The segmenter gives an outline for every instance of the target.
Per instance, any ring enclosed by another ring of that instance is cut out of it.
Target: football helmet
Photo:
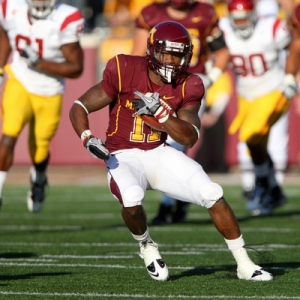
[[[52,11],[54,8],[57,1],[55,0],[26,0],[28,7],[29,14],[33,17],[37,19],[43,19],[47,17]]]
[[[253,0],[231,0],[228,4],[228,14],[231,25],[237,36],[244,39],[248,39],[252,34],[257,20],[257,16]]]
[[[180,10],[184,10],[189,8],[194,2],[194,0],[168,0],[167,3],[175,9]]]
[[[153,27],[149,34],[147,42],[147,51],[148,67],[165,82],[169,83],[173,81],[175,82],[180,79],[186,72],[191,62],[193,47],[190,36],[186,28],[178,22],[170,21],[166,21],[160,23]],[[163,58],[166,54],[176,57],[176,61],[172,62],[164,61]]]

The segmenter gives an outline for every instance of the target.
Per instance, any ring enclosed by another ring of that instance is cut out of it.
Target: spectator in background
[[[192,59],[189,71],[198,74],[203,80],[206,88],[210,87],[221,75],[226,68],[229,60],[228,50],[224,41],[223,35],[218,26],[218,17],[212,5],[191,0],[170,0],[163,3],[155,3],[145,6],[135,21],[136,27],[134,38],[132,54],[142,56],[146,55],[147,39],[148,33],[156,24],[166,20],[171,20],[179,22],[187,28],[191,35],[194,46]],[[153,224],[164,224],[172,222],[175,223],[185,221],[188,204],[164,195],[156,217],[152,220]],[[178,150],[185,152],[187,148],[169,138],[168,143]],[[207,60],[208,55],[211,55],[212,63],[207,73],[204,64]],[[176,201],[176,209],[173,213],[173,207]]]
[[[124,26],[132,26],[135,19],[142,9],[144,7],[149,4],[157,1],[149,0],[111,0],[105,2],[105,6],[104,11],[106,18],[108,22],[111,27]]]
[[[106,1],[104,0],[86,0],[86,6],[84,10],[84,14],[86,22],[85,28],[86,26],[86,32],[91,32],[97,27],[102,27],[103,25],[103,16],[104,6]]]
[[[3,0],[0,6],[0,85],[3,81],[4,70],[9,75],[5,84],[2,100],[3,114],[2,136],[0,142],[0,196],[10,167],[13,163],[14,150],[18,138],[25,125],[29,123],[29,151],[33,166],[30,169],[30,179],[31,187],[27,197],[27,203],[29,211],[38,212],[42,207],[45,197],[45,187],[47,183],[47,167],[50,159],[49,146],[59,124],[61,107],[64,88],[64,78],[76,78],[80,76],[83,70],[83,52],[79,42],[79,37],[83,31],[84,23],[83,17],[77,8],[64,4],[56,4],[56,1],[22,0]],[[12,62],[7,64],[10,54],[12,54]]]

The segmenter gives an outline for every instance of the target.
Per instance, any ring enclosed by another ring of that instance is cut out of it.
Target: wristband
[[[222,74],[223,73],[221,69],[217,67],[212,67],[212,69],[207,73],[207,77],[211,80],[212,83],[216,82],[217,80]]]
[[[4,70],[1,66],[0,71],[0,76],[3,76],[4,74]]]
[[[81,140],[83,141],[86,139],[84,138],[88,138],[87,137],[92,135],[92,132],[90,130],[86,130],[82,132],[81,136]]]

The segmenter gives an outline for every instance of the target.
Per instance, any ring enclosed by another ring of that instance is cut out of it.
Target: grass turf
[[[164,226],[150,226],[151,237],[159,244],[160,252],[169,268],[170,278],[168,282],[159,282],[152,280],[146,271],[143,260],[138,256],[139,247],[123,223],[118,202],[111,196],[107,187],[95,186],[51,186],[43,210],[37,214],[32,214],[27,211],[26,202],[27,186],[5,186],[3,194],[4,202],[0,217],[0,299],[143,299],[300,299],[300,236],[299,232],[300,218],[300,187],[287,185],[284,189],[289,199],[288,204],[276,210],[272,216],[251,218],[245,210],[246,201],[240,199],[241,191],[239,186],[224,186],[225,197],[235,212],[247,244],[256,250],[249,250],[249,254],[252,259],[274,275],[273,282],[255,282],[243,281],[236,278],[235,263],[222,237],[215,229],[206,210],[195,205],[190,205],[187,222],[183,224],[175,224]],[[157,210],[161,194],[154,191],[148,191],[144,206],[150,222]]]

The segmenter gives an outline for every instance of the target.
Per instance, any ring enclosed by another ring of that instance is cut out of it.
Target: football
[[[144,114],[140,116],[146,125],[156,130],[165,132],[165,130],[162,124],[158,122],[158,120],[153,116]],[[178,117],[177,116],[175,112],[166,102],[161,99],[160,100],[161,105],[167,108],[170,112],[170,114],[174,116],[174,117]],[[146,96],[150,96],[153,94],[151,93],[147,93]]]
[[[158,122],[158,121],[154,116],[150,115],[149,115],[144,114],[140,116],[146,125],[150,127],[159,131],[165,131],[165,130],[162,125],[162,124]]]

